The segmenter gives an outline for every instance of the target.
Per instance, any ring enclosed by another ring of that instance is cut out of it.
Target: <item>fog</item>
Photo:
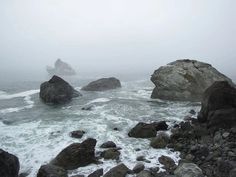
[[[236,81],[236,74],[235,70],[236,60],[236,13],[235,9],[236,5],[236,0],[114,0],[42,0],[38,1],[30,0],[0,0],[0,80],[26,79],[30,80],[42,78],[47,74],[45,69],[47,65],[53,65],[56,59],[60,58],[73,66],[81,77],[105,76],[109,76],[113,75],[123,77],[130,75],[142,78],[150,76],[155,69],[172,61],[183,58],[195,59],[210,63],[219,70]]]

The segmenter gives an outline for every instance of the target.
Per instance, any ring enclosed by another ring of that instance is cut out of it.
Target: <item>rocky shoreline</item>
[[[197,118],[186,117],[184,121],[169,127],[165,121],[154,122],[148,123],[144,122],[140,122],[129,131],[127,136],[134,138],[139,138],[148,139],[151,147],[157,150],[165,148],[180,152],[180,160],[177,165],[174,160],[167,156],[162,155],[158,160],[162,166],[162,170],[154,164],[153,168],[146,168],[144,163],[150,163],[143,155],[136,158],[137,163],[131,170],[119,160],[121,155],[120,149],[115,142],[109,141],[104,142],[100,147],[102,151],[96,150],[97,139],[89,138],[80,143],[73,143],[62,150],[56,157],[46,164],[42,165],[38,171],[37,177],[67,177],[70,171],[92,164],[101,164],[102,160],[112,160],[117,162],[117,165],[104,173],[103,169],[94,170],[88,177],[97,177],[101,176],[108,177],[124,177],[127,175],[141,177],[236,177],[236,89],[230,82],[224,81],[215,82],[203,93],[202,106]],[[61,78],[55,76],[50,80],[42,84],[40,96],[43,101],[47,103],[66,103],[76,96],[82,96],[76,90]],[[0,177],[26,177],[27,174],[19,174],[20,165],[17,157],[1,149],[0,150]],[[81,139],[86,132],[82,130],[77,130],[70,133],[70,137]],[[121,87],[120,82],[115,80],[118,85],[112,89]],[[105,90],[103,84],[99,83],[105,91],[108,89],[107,82]],[[190,114],[196,114],[195,110],[190,110]],[[85,175],[81,174],[72,177],[82,177]],[[114,131],[120,131],[115,128]]]

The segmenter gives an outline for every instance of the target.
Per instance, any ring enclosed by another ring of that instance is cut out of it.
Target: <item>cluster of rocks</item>
[[[40,89],[40,97],[45,103],[54,104],[61,104],[66,103],[72,99],[72,98],[82,96],[82,94],[76,90],[68,83],[64,80],[58,76],[54,75],[50,80],[45,82],[41,84]],[[86,86],[82,88],[82,90],[87,91],[103,91],[120,88],[121,84],[119,80],[113,77],[109,78],[103,78],[96,81],[94,81],[90,83]],[[92,108],[90,107],[85,107],[84,110],[88,110]]]

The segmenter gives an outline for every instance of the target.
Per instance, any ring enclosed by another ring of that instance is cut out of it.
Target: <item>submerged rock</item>
[[[142,138],[148,138],[155,137],[157,132],[156,129],[156,128],[153,124],[149,124],[141,122],[140,122],[133,128],[132,128],[128,134],[129,137]]]
[[[45,103],[49,103],[58,104],[65,103],[69,101],[74,97],[77,97],[82,95],[77,91],[68,83],[61,78],[55,75],[50,79],[50,80],[41,84],[40,89],[40,97]]]
[[[54,165],[48,164],[46,165],[42,165],[39,170],[37,174],[37,177],[68,177],[67,172],[66,170],[60,167]]]
[[[3,177],[18,177],[18,173],[19,173],[20,166],[18,158],[14,155],[7,152],[1,149],[0,150],[0,176]]]
[[[70,136],[74,138],[78,138],[78,139],[82,138],[85,133],[85,131],[79,130],[75,131],[70,132]]]
[[[60,59],[57,59],[54,65],[54,68],[49,66],[47,68],[48,73],[51,75],[55,75],[68,76],[75,75],[76,73],[74,69],[68,64],[64,62]]]
[[[83,167],[88,165],[94,162],[95,160],[95,152],[96,140],[91,138],[87,139],[81,143],[74,143],[70,145],[60,152],[57,156],[51,163],[51,164],[62,167],[63,168],[67,170],[71,170],[75,169],[79,167]]]
[[[99,147],[102,148],[116,148],[116,144],[112,141],[108,141],[104,143]]]
[[[121,164],[120,164],[117,166],[109,170],[104,176],[105,177],[125,177],[128,172],[130,171],[127,166],[126,167],[123,163]]]
[[[227,82],[226,81],[222,81],[220,82],[216,82],[205,91],[202,101],[202,105],[201,110],[198,116],[198,120],[203,123],[206,121],[209,127],[222,128],[230,128],[236,125],[236,88],[231,85]]]
[[[104,78],[94,81],[90,83],[86,86],[83,87],[82,90],[89,91],[104,91],[114,89],[120,88],[121,86],[121,84],[119,80],[113,77],[109,77],[111,78]]]
[[[156,98],[168,100],[189,101],[201,101],[202,96],[205,90],[210,86],[216,81],[227,81],[231,83],[233,82],[223,74],[222,74],[209,64],[201,62],[194,60],[184,59],[182,60],[178,60],[161,67],[152,74],[151,80],[156,86],[152,93],[151,98]]]

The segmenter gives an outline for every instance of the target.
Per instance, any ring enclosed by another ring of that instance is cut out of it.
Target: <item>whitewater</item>
[[[145,163],[145,168],[158,167],[163,167],[157,160],[162,154],[170,157],[177,163],[179,159],[179,153],[169,149],[154,149],[150,147],[148,139],[138,139],[128,137],[128,131],[139,122],[166,121],[170,126],[181,121],[188,115],[191,109],[198,111],[200,107],[200,103],[183,102],[174,102],[155,99],[149,99],[154,85],[148,80],[132,81],[122,82],[122,88],[114,90],[102,92],[87,92],[79,90],[82,85],[75,83],[74,87],[84,95],[74,99],[68,104],[59,106],[45,105],[39,98],[39,87],[40,83],[31,84],[11,90],[0,88],[0,148],[17,156],[20,161],[20,173],[29,173],[29,177],[35,177],[41,165],[49,163],[60,151],[72,143],[79,142],[91,137],[97,140],[96,152],[97,154],[103,150],[98,147],[103,143],[109,141],[115,142],[117,146],[121,148],[121,152],[120,161],[102,160],[104,164],[94,164],[74,170],[69,172],[69,176],[80,174],[87,175],[100,168],[103,168],[105,172],[118,164],[116,163],[122,162],[132,169],[137,162],[136,159],[139,156],[145,156],[151,163]],[[74,139],[69,136],[70,132],[75,130],[82,130],[86,132],[82,139]],[[92,110],[81,110],[86,106],[91,106]],[[119,131],[114,131],[115,127]]]

